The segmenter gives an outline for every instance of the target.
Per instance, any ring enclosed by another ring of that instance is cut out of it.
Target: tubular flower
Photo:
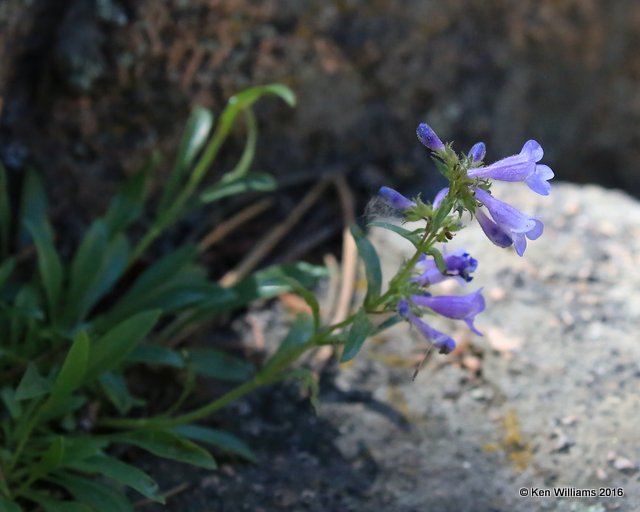
[[[470,169],[467,174],[470,178],[489,178],[509,182],[523,181],[535,192],[541,195],[549,195],[550,191],[550,184],[547,182],[554,177],[554,173],[547,165],[537,164],[542,158],[544,153],[542,148],[539,143],[534,140],[529,140],[523,146],[521,152],[517,155],[507,157],[487,166]]]
[[[541,221],[525,214],[510,205],[495,198],[487,192],[480,188],[474,188],[476,198],[487,208],[493,220],[486,217],[479,208],[476,212],[476,216],[484,232],[493,243],[501,247],[507,247],[513,244],[518,255],[522,256],[526,248],[526,238],[534,240],[540,237],[543,231],[544,227]]]
[[[410,200],[395,190],[388,187],[384,186],[379,189],[378,194],[392,207],[397,210],[404,211],[412,207],[416,207],[416,203]]]
[[[464,320],[472,331],[480,336],[482,333],[476,329],[473,323],[475,316],[485,310],[485,302],[481,293],[482,288],[470,294],[461,296],[445,296],[411,295],[411,301],[418,306],[426,307],[448,318]]]
[[[398,306],[398,311],[401,316],[406,319],[421,332],[422,335],[429,341],[443,354],[447,354],[453,351],[456,345],[455,341],[449,336],[433,328],[412,313],[408,303],[404,299],[399,301]]]
[[[415,268],[420,274],[412,278],[412,281],[417,283],[421,286],[425,286],[438,283],[450,277],[456,277],[466,282],[473,280],[470,273],[476,270],[478,263],[476,259],[471,257],[470,254],[461,249],[444,256],[444,258],[447,268],[447,273],[444,274],[438,269],[434,259],[422,254]]]
[[[439,207],[440,206],[447,195],[449,191],[449,187],[445,187],[438,192],[435,197],[432,205],[434,209]]]
[[[482,142],[478,142],[469,150],[468,157],[474,162],[478,162],[483,160],[486,153],[486,145]]]
[[[420,142],[426,147],[432,151],[436,152],[441,151],[445,149],[445,145],[440,139],[434,131],[428,124],[424,123],[420,123],[417,128],[416,134]]]

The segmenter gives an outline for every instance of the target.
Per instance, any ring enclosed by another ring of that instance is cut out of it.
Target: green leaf
[[[293,291],[289,278],[300,283],[304,287],[309,288],[314,286],[320,278],[328,277],[328,270],[323,267],[300,262],[292,264],[277,265],[253,273],[230,289],[226,290],[228,296],[215,295],[195,306],[178,321],[171,325],[170,329],[163,333],[163,339],[169,339],[183,330],[186,326],[208,320],[224,312],[232,311],[246,305],[255,300],[272,298],[281,294]]]
[[[89,506],[81,503],[69,501],[62,501],[55,499],[48,495],[43,493],[30,491],[28,497],[28,498],[41,506],[45,512],[93,512]]]
[[[41,376],[35,364],[30,362],[27,367],[25,372],[17,388],[14,396],[15,400],[26,400],[38,397],[48,393],[51,389],[51,385],[49,381]]]
[[[256,272],[239,283],[233,289],[237,295],[237,299],[235,303],[238,307],[245,305],[256,299],[266,299],[293,291],[291,279],[306,288],[313,287],[319,279],[328,277],[329,274],[327,268],[302,262],[294,264],[277,265]]]
[[[216,469],[217,465],[210,453],[197,445],[172,432],[163,430],[142,430],[108,436],[112,442],[133,445],[145,450],[160,457],[210,469]]]
[[[368,284],[367,293],[364,301],[366,305],[370,305],[380,296],[382,280],[382,275],[379,258],[372,244],[358,226],[352,224],[351,232],[356,244],[360,256],[364,262],[365,266],[365,272]]]
[[[209,110],[203,107],[196,107],[192,112],[187,122],[183,136],[181,140],[176,162],[176,168],[183,170],[190,167],[198,153],[202,148],[209,136],[214,119],[213,113]]]
[[[92,480],[65,472],[50,478],[52,482],[68,490],[71,495],[77,500],[87,505],[95,512],[133,512],[133,508],[126,498],[120,493],[103,484],[96,482]]]
[[[23,510],[22,508],[15,503],[4,498],[0,496],[0,512],[22,512]]]
[[[277,183],[271,175],[266,173],[250,173],[241,177],[228,181],[221,181],[205,189],[200,196],[200,200],[204,203],[210,203],[226,197],[252,191],[258,191],[262,192],[275,190]]]
[[[155,151],[145,164],[143,168],[127,179],[119,191],[111,202],[108,210],[104,217],[104,221],[110,238],[120,233],[139,217],[143,209],[143,205],[145,200],[147,184],[150,175],[160,162],[160,155]]]
[[[430,249],[425,252],[433,257],[437,267],[439,271],[443,274],[447,274],[448,268],[443,256],[441,252],[435,247],[431,247]]]
[[[5,386],[0,391],[0,398],[4,404],[10,415],[13,420],[18,419],[22,414],[22,406],[19,401],[15,397],[15,392],[12,388]]]
[[[244,359],[232,356],[222,351],[212,348],[200,347],[189,348],[190,362],[197,374],[208,377],[231,382],[240,382],[251,378],[254,372],[254,368],[252,364]]]
[[[4,285],[6,281],[12,273],[15,267],[15,258],[9,258],[4,261],[0,267],[0,289]]]
[[[100,384],[107,397],[120,413],[125,416],[134,406],[143,406],[146,402],[133,396],[129,391],[125,378],[120,374],[105,372],[99,378]]]
[[[233,181],[246,175],[253,161],[255,153],[258,132],[256,119],[252,109],[248,108],[244,111],[247,127],[247,136],[244,149],[240,159],[234,168],[229,172],[224,174],[222,181],[226,182]]]
[[[266,85],[253,87],[239,93],[230,98],[228,104],[234,108],[239,110],[247,108],[264,95],[271,94],[278,96],[291,107],[294,107],[296,103],[296,99],[292,90],[288,87],[282,84],[270,84]]]
[[[21,210],[19,219],[21,219],[24,227],[25,221],[42,229],[42,236],[50,240],[52,239],[53,234],[47,218],[47,203],[45,191],[39,176],[32,168],[27,168],[22,186]],[[19,238],[22,243],[26,242],[30,236],[23,230]]]
[[[314,330],[318,330],[320,323],[320,307],[314,293],[304,287],[297,281],[285,275],[284,280],[290,284],[293,291],[303,299],[311,309],[314,321]]]
[[[209,427],[205,427],[196,425],[186,425],[175,427],[171,430],[175,433],[191,440],[214,446],[222,451],[240,456],[252,462],[256,461],[255,455],[248,445],[235,436],[227,432]]]
[[[160,211],[166,209],[177,194],[181,184],[184,180],[185,174],[193,164],[196,157],[208,139],[214,120],[213,113],[209,110],[203,107],[195,107],[187,121],[181,141],[173,170],[165,186],[160,205]]]
[[[0,161],[0,254],[3,258],[8,254],[10,238],[11,220],[11,207],[10,198],[8,193],[9,187],[6,170]]]
[[[62,367],[54,382],[50,396],[43,406],[43,411],[54,411],[77,389],[81,386],[84,380],[88,362],[89,354],[89,339],[86,332],[79,332],[75,337],[74,341],[66,357]]]
[[[343,353],[341,358],[341,362],[345,362],[351,360],[360,350],[365,340],[375,331],[375,327],[369,319],[367,314],[363,308],[360,308],[357,312],[353,323],[346,340]]]
[[[65,438],[62,436],[56,436],[44,453],[39,461],[30,469],[29,476],[30,480],[35,481],[52,472],[61,466],[64,458],[65,450]]]
[[[71,281],[67,299],[66,318],[69,325],[73,325],[81,321],[93,307],[111,288],[122,275],[126,269],[130,250],[128,242],[122,234],[118,234],[109,242],[106,225],[100,219],[94,223],[76,252],[71,269]]]
[[[288,333],[281,342],[275,354],[268,360],[263,369],[263,373],[268,375],[270,371],[279,366],[282,362],[292,355],[299,351],[314,334],[314,326],[313,319],[308,315],[301,313],[296,316],[291,325]]]
[[[419,233],[423,232],[423,230],[419,229],[412,231],[406,229],[394,224],[380,221],[376,221],[369,223],[369,227],[378,227],[386,229],[394,232],[401,236],[410,242],[416,247],[419,245],[421,238]]]
[[[96,378],[101,374],[114,368],[142,341],[156,324],[160,316],[160,311],[154,310],[138,313],[125,320],[114,327],[91,345],[87,373],[88,378]]]
[[[167,366],[175,368],[182,368],[186,365],[184,359],[180,353],[174,350],[164,346],[147,343],[142,343],[134,348],[134,350],[126,356],[126,361],[132,363],[142,363],[150,365],[158,365]]]
[[[29,221],[25,221],[26,226],[31,235],[36,247],[37,252],[39,273],[48,299],[49,311],[53,312],[58,306],[63,278],[63,269],[62,264],[46,227],[49,224],[45,224],[36,225]]]
[[[156,502],[164,504],[165,502],[164,498],[158,494],[158,484],[147,474],[138,468],[113,457],[103,455],[99,455],[76,463],[71,466],[75,470],[91,474],[98,474],[126,486],[130,487],[146,497]]]

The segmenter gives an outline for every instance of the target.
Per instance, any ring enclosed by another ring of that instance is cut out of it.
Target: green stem
[[[230,131],[230,127],[224,124],[220,124],[215,130],[211,140],[194,168],[186,185],[168,209],[159,214],[150,229],[133,250],[129,260],[129,266],[139,258],[147,249],[162,233],[166,229],[178,219],[184,206],[204,177],[208,169],[216,157]]]
[[[321,331],[281,359],[275,367],[267,365],[256,375],[251,379],[233,389],[219,398],[201,407],[177,417],[173,418],[160,417],[135,419],[119,418],[106,418],[97,422],[96,426],[121,429],[166,429],[188,424],[207,417],[233,402],[243,397],[258,388],[278,381],[287,376],[283,372],[305,352],[314,346],[320,346],[329,333],[325,331]]]

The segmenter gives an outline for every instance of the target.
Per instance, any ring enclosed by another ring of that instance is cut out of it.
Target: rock
[[[486,295],[487,309],[477,319],[477,326],[487,334],[482,338],[471,334],[453,321],[434,322],[435,327],[451,334],[482,361],[481,375],[472,381],[463,356],[434,354],[413,383],[410,369],[381,367],[375,363],[377,350],[407,354],[426,344],[419,334],[400,324],[367,344],[351,364],[340,369],[340,382],[348,388],[364,387],[380,397],[393,379],[412,428],[404,433],[393,424],[338,404],[322,404],[321,414],[337,424],[349,423],[349,443],[375,453],[380,472],[373,491],[392,497],[393,511],[434,510],[445,512],[487,510],[526,511],[539,508],[535,501],[521,499],[516,493],[519,487],[562,485],[593,489],[593,477],[625,490],[625,496],[608,499],[606,509],[640,510],[640,490],[633,476],[640,458],[636,427],[640,422],[640,394],[636,385],[640,347],[636,333],[640,331],[640,315],[631,299],[640,291],[640,204],[623,193],[594,187],[554,183],[551,196],[544,199],[517,185],[494,186],[495,196],[541,218],[546,226],[544,236],[530,243],[522,259],[512,251],[493,247],[475,224],[459,233],[451,245],[466,248],[480,263],[473,282],[458,290],[468,293],[480,287],[502,289],[503,293]],[[399,263],[410,256],[410,248],[398,236],[376,229],[370,235],[381,256],[384,278],[392,276]],[[615,472],[609,475],[592,461],[608,460]],[[558,320],[560,311],[572,314],[573,322],[569,325]],[[581,510],[590,510],[593,505],[583,500]],[[489,338],[495,329],[507,336]],[[616,226],[602,232],[600,225]],[[549,425],[554,426],[554,435],[549,437]]]

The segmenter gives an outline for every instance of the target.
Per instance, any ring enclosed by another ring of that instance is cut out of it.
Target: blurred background
[[[488,162],[519,151],[524,140],[535,137],[546,150],[545,160],[561,180],[598,183],[640,196],[640,2],[628,0],[306,0],[0,0],[0,157],[16,173],[29,162],[45,173],[57,219],[65,226],[84,225],[104,208],[114,186],[143,163],[155,148],[167,158],[158,175],[168,172],[187,114],[197,104],[220,111],[229,95],[249,86],[279,81],[291,86],[298,96],[299,104],[293,111],[275,99],[261,101],[257,109],[260,131],[255,169],[274,173],[282,185],[281,200],[273,218],[287,214],[303,192],[325,174],[345,174],[358,202],[359,211],[381,184],[429,197],[438,185],[438,176],[414,134],[417,123],[427,120],[444,140],[454,140],[464,150],[480,139],[488,144]],[[244,134],[240,127],[224,155],[231,166],[241,150]],[[326,212],[307,222],[327,226],[335,213],[330,196]],[[340,220],[332,234],[339,241]]]

